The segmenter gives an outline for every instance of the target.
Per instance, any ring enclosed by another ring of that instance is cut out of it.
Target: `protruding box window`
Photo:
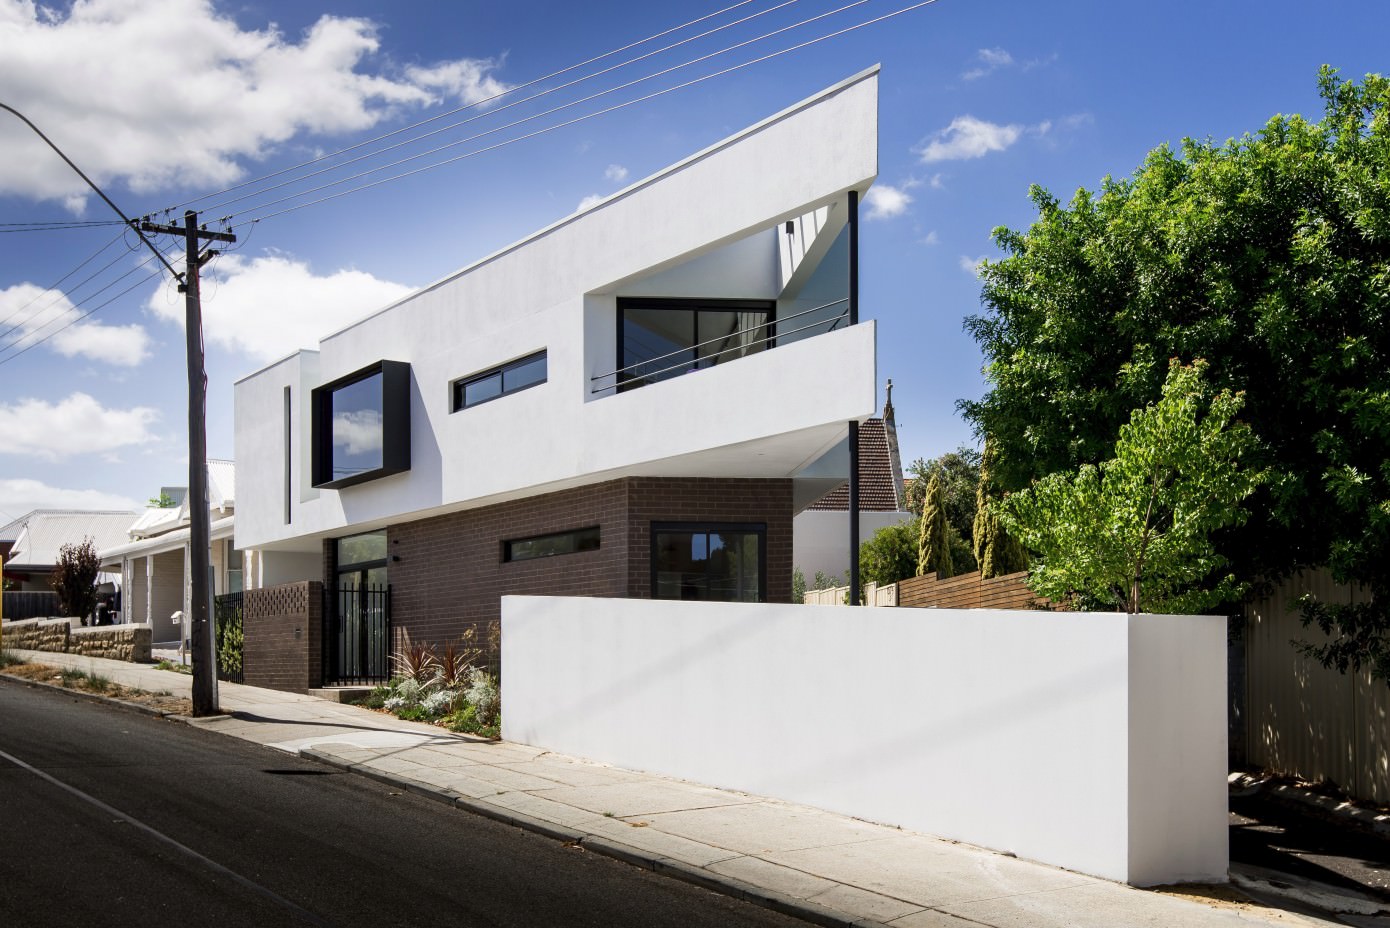
[[[314,487],[336,489],[410,470],[409,364],[383,360],[314,390],[312,412]]]

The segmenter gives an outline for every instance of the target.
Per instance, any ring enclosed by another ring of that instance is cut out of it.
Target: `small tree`
[[[998,488],[991,482],[989,470],[991,454],[990,444],[987,439],[981,462],[977,489],[973,539],[975,557],[982,579],[988,579],[1025,570],[1028,566],[1028,556],[1022,545],[1004,529],[991,506],[998,497]]]
[[[923,512],[919,527],[917,574],[921,576],[934,569],[941,580],[952,576],[952,564],[948,526],[945,504],[944,488],[938,472],[932,474],[926,489]]]
[[[1193,613],[1236,599],[1244,592],[1210,538],[1218,530],[1243,523],[1248,515],[1241,505],[1263,478],[1241,465],[1255,443],[1247,425],[1233,422],[1244,398],[1224,389],[1209,399],[1201,381],[1206,362],[1185,366],[1173,359],[1159,401],[1133,412],[1129,424],[1121,427],[1113,458],[1097,466],[1083,465],[1076,474],[1056,473],[1003,500],[997,508],[1004,526],[1041,557],[1030,573],[1030,586],[1039,594],[1058,600],[1069,598],[1082,608],[1122,608],[1130,612],[1147,611]]]
[[[172,508],[177,505],[177,501],[170,496],[165,492],[161,490],[160,495],[147,499],[147,506],[151,508],[160,508],[158,509]]]
[[[60,547],[57,562],[50,576],[50,584],[58,596],[60,608],[64,616],[84,619],[94,611],[96,600],[95,586],[100,567],[100,563],[92,538],[88,537],[78,544],[67,543]]]
[[[876,531],[872,537],[861,545],[859,556],[861,583],[873,582],[885,585],[914,576],[916,572],[917,554],[917,521],[912,521],[886,526]]]

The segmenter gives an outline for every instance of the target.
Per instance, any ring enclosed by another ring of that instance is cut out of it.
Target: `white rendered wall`
[[[848,189],[866,190],[877,171],[877,69],[844,82],[449,277],[322,341],[318,352],[304,352],[236,384],[238,542],[248,548],[302,545],[305,540],[630,474],[788,477],[832,443],[847,420],[865,418],[875,410],[874,326],[866,323],[620,395],[594,396],[591,378],[615,369],[613,299],[628,293],[695,291],[692,263],[706,279],[735,278],[767,297],[776,295],[780,261],[773,231],[776,224],[846,198]],[[307,389],[383,359],[411,364],[411,470],[337,491],[304,490],[308,466]],[[466,410],[451,412],[450,383],[542,349],[548,351],[548,383]],[[291,448],[300,495],[288,525],[283,518],[283,386],[290,383],[304,403]],[[747,447],[768,438],[769,447]]]
[[[1105,878],[1141,884],[1227,879],[1223,618],[972,610],[875,609],[771,604],[744,605],[579,598],[506,596],[502,601],[503,735],[506,739],[624,766],[779,798],[988,847]]]
[[[806,510],[793,517],[793,567],[800,568],[810,588],[818,571],[840,583],[850,566],[849,515],[847,511]],[[870,540],[879,529],[892,525],[910,521],[914,518],[912,512],[882,511],[860,511],[860,544]]]

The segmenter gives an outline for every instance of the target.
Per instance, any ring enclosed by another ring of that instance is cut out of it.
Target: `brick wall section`
[[[278,690],[303,693],[322,684],[322,619],[323,585],[315,581],[302,581],[275,587],[245,591],[243,602],[243,678],[245,684]]]
[[[413,640],[440,644],[460,637],[469,626],[476,628],[475,643],[486,645],[489,625],[500,620],[500,596],[513,593],[578,596],[625,596],[627,547],[626,482],[611,481],[394,526],[388,530],[389,572],[393,629],[407,629]],[[504,564],[501,559],[502,541],[595,526],[600,528],[600,549]]]
[[[1054,609],[1056,605],[1035,595],[1026,584],[1027,573],[1023,571],[982,581],[977,572],[972,571],[946,580],[938,580],[935,573],[903,580],[898,583],[898,605],[904,607],[1027,609]]]
[[[788,479],[632,478],[627,481],[629,549],[627,596],[634,598],[649,598],[651,594],[651,522],[766,523],[766,581],[768,602],[791,602],[792,546],[792,483]]]
[[[389,575],[393,629],[407,630],[413,640],[440,644],[457,638],[471,625],[478,645],[488,644],[488,627],[500,619],[500,596],[511,594],[647,598],[650,594],[650,522],[767,523],[768,599],[788,603],[791,595],[792,481],[688,478],[626,478],[389,527],[388,531]],[[502,541],[599,525],[599,550],[503,564],[501,557]]]

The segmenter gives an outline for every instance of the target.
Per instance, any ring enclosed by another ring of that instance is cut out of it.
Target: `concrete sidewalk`
[[[484,741],[363,709],[308,697],[222,682],[219,703],[227,715],[190,724],[337,766],[444,802],[822,924],[911,928],[943,928],[985,925],[1000,928],[1176,926],[1324,925],[1328,923],[1280,910],[1218,902],[1207,903],[1134,888],[930,837],[766,798],[611,767],[518,744]],[[56,653],[19,651],[25,660],[95,672],[123,685],[187,696],[192,677],[141,665]]]

